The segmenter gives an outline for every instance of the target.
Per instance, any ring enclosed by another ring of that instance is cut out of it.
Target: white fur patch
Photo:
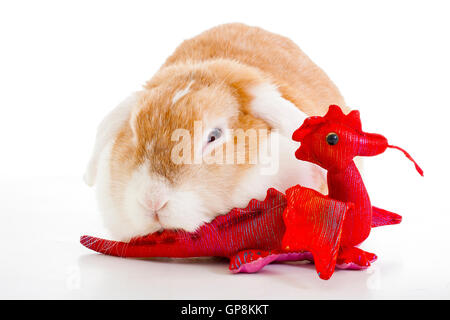
[[[172,99],[172,104],[174,104],[180,99],[190,92],[190,88],[194,82],[194,80],[192,80],[188,85],[187,87],[181,90],[177,91],[174,95]]]
[[[232,198],[234,207],[245,207],[250,198],[255,198],[259,200],[264,200],[268,188],[274,188],[284,193],[286,189],[298,184],[319,191],[321,186],[326,180],[326,171],[318,166],[309,162],[301,161],[295,158],[294,153],[298,147],[298,143],[285,136],[278,135],[278,154],[272,154],[272,157],[278,157],[279,167],[271,174],[263,174],[262,163],[251,168],[243,177],[235,191]]]
[[[246,206],[248,200],[252,197],[262,200],[264,199],[268,188],[272,187],[283,192],[290,187],[299,184],[303,186],[318,190],[326,180],[326,171],[319,167],[311,163],[299,160],[295,158],[295,152],[299,145],[298,143],[293,141],[291,137],[293,133],[304,121],[309,116],[300,110],[291,102],[282,97],[275,85],[268,83],[264,83],[254,87],[249,91],[253,96],[251,107],[253,115],[264,120],[273,128],[277,129],[279,135],[276,137],[276,132],[272,132],[271,136],[278,140],[278,148],[273,150],[274,154],[271,154],[272,160],[278,162],[278,166],[273,167],[277,170],[263,171],[261,162],[248,171],[233,194],[234,206],[239,207]],[[263,173],[264,172],[270,172],[270,174]]]
[[[97,132],[96,139],[92,155],[84,175],[84,180],[88,186],[94,185],[97,173],[100,154],[106,145],[111,141],[115,139],[117,134],[120,129],[129,118],[131,111],[138,101],[138,92],[132,94],[124,100],[105,117],[97,128]]]
[[[290,138],[295,130],[299,127],[308,116],[300,110],[291,102],[282,97],[281,93],[278,90],[275,85],[269,83],[265,83],[255,86],[249,90],[254,97],[251,103],[251,108],[254,115],[266,121],[274,128],[279,129],[281,134]]]

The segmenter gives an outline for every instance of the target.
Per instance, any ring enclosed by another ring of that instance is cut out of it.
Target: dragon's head
[[[293,134],[292,139],[301,143],[300,148],[296,151],[295,156],[300,160],[308,161],[316,164],[327,170],[335,171],[344,169],[348,166],[355,156],[374,156],[383,153],[389,147],[396,148],[404,152],[407,157],[415,163],[409,155],[402,149],[389,145],[387,139],[381,135],[362,131],[360,116],[359,111],[355,110],[346,115],[342,111],[340,107],[332,104],[324,117],[318,116],[309,117],[304,122]],[[420,174],[423,174],[422,170],[415,164]]]

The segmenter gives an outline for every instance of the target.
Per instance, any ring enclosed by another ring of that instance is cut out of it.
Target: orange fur
[[[243,24],[236,23],[223,25],[208,30],[194,38],[184,41],[168,59],[162,68],[178,63],[184,63],[192,61],[205,61],[222,58],[238,62],[242,64],[256,68],[266,76],[272,78],[278,86],[284,97],[292,102],[308,115],[321,115],[325,114],[330,104],[336,104],[345,107],[346,105],[342,96],[337,88],[323,71],[307,57],[294,42],[287,38],[256,27],[249,27]]]

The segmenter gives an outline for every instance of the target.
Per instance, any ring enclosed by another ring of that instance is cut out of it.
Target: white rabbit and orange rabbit
[[[326,188],[325,171],[312,163],[299,161],[294,156],[297,145],[291,139],[293,131],[309,116],[325,114],[331,104],[338,104],[347,111],[344,100],[336,87],[323,71],[310,60],[291,40],[255,27],[238,24],[229,24],[216,27],[182,43],[141,91],[132,94],[107,115],[99,126],[93,153],[85,175],[86,183],[96,185],[98,202],[106,226],[114,238],[124,241],[163,229],[181,229],[191,231],[236,207],[245,207],[252,198],[263,200],[269,187],[283,191],[292,186],[298,184],[324,192]],[[173,149],[180,142],[173,138],[173,133],[180,128],[191,134],[193,154],[201,158],[231,146],[235,157],[245,161],[230,163],[177,163],[173,161]],[[234,132],[242,131],[266,129],[269,134],[258,139],[258,153],[264,148],[278,164],[273,172],[268,173],[261,169],[266,164],[260,159],[254,164],[248,156],[255,147],[246,139],[243,148],[236,146],[239,141]],[[277,148],[267,150],[267,139],[276,138]],[[194,131],[199,122],[203,132],[197,136]]]

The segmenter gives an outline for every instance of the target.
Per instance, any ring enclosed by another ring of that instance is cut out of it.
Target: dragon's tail
[[[124,257],[195,257],[206,256],[210,254],[211,248],[207,248],[201,245],[203,241],[197,242],[195,233],[180,232],[171,230],[167,230],[160,233],[156,233],[134,239],[129,242],[123,242],[103,239],[85,235],[80,237],[80,243],[86,247],[97,252],[109,255]]]

